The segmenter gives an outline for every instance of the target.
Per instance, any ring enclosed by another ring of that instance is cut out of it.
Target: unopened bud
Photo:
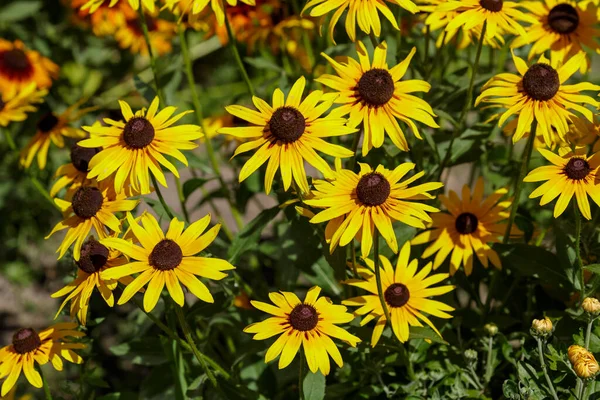
[[[495,336],[498,332],[498,327],[493,323],[489,323],[484,325],[484,329],[488,334],[490,336]]]
[[[599,371],[600,367],[593,354],[587,351],[581,355],[573,365],[573,369],[574,369],[578,377],[582,379],[589,379],[594,377]]]
[[[547,317],[543,317],[545,318],[540,320],[536,319],[533,320],[530,332],[533,336],[543,337],[547,337],[551,335],[553,330],[553,326],[552,321]]]
[[[477,352],[475,350],[471,349],[468,349],[464,351],[464,355],[467,360],[472,361],[477,360],[478,356]]]
[[[593,316],[597,316],[600,312],[600,302],[597,298],[587,297],[583,300],[582,307],[584,311]]]
[[[584,347],[577,345],[571,345],[568,349],[568,357],[570,361],[573,365],[584,355],[589,352]]]

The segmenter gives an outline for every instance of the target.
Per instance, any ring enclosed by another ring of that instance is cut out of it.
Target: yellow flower
[[[78,364],[82,364],[83,360],[74,350],[86,348],[83,343],[72,343],[70,338],[79,338],[86,335],[82,332],[74,330],[78,325],[71,323],[59,323],[37,333],[33,328],[22,328],[13,335],[12,344],[0,349],[0,379],[5,379],[2,385],[0,396],[5,396],[12,389],[22,372],[24,373],[27,379],[34,387],[40,388],[44,385],[41,376],[35,368],[35,364],[42,365],[51,362],[56,370],[62,371],[63,367],[62,359]]]
[[[485,35],[489,41],[496,36],[498,31],[511,34],[520,35],[525,35],[525,29],[516,21],[536,22],[534,18],[518,10],[518,3],[514,2],[499,0],[451,0],[446,2],[441,3],[436,10],[440,12],[456,12],[459,14],[447,24],[446,30],[450,32],[454,31],[461,27],[466,30],[471,30],[479,28],[479,33],[484,23],[486,24]]]
[[[364,43],[359,41],[356,45],[359,61],[347,57],[345,62],[339,63],[323,53],[322,54],[331,64],[338,75],[323,75],[315,80],[339,92],[339,96],[334,102],[342,105],[333,111],[337,115],[342,116],[349,114],[348,126],[355,127],[363,123],[364,136],[362,146],[362,155],[366,156],[371,149],[382,147],[386,133],[397,147],[404,151],[408,151],[409,147],[402,129],[398,123],[398,119],[408,125],[417,138],[422,138],[413,119],[433,128],[439,127],[433,119],[435,115],[430,105],[423,100],[410,94],[414,92],[428,92],[431,86],[427,82],[420,80],[402,80],[416,51],[414,46],[407,58],[392,68],[388,68],[386,61],[387,45],[383,41],[376,49],[371,63]]]
[[[571,345],[568,349],[568,357],[571,363],[574,364],[584,355],[589,351],[584,348],[584,347],[577,345]]]
[[[187,7],[181,11],[184,13],[188,13],[194,15],[201,13],[210,4],[219,25],[223,25],[225,18],[225,6],[234,7],[238,5],[238,0],[189,0],[186,5]],[[174,6],[178,6],[181,0],[165,0],[166,7],[172,10]],[[255,0],[239,0],[244,4],[252,6],[256,4]]]
[[[78,145],[78,143],[74,143],[71,148],[70,153],[71,163],[65,164],[59,167],[55,174],[56,178],[60,177],[51,188],[50,193],[50,197],[55,197],[63,188],[68,187],[65,197],[67,199],[71,199],[74,193],[82,186],[88,186],[92,184],[93,180],[87,178],[90,159],[102,149],[100,148],[85,148]]]
[[[303,302],[293,292],[270,293],[269,298],[276,306],[258,301],[250,301],[254,307],[273,316],[263,321],[251,324],[245,328],[244,332],[255,334],[253,340],[263,340],[276,335],[280,335],[267,352],[265,358],[266,364],[281,354],[278,365],[279,369],[287,367],[294,359],[301,345],[304,351],[309,368],[315,374],[319,369],[324,376],[330,373],[329,355],[339,367],[343,367],[343,362],[340,352],[331,337],[339,339],[354,347],[362,340],[336,325],[351,322],[354,317],[346,311],[346,307],[341,305],[334,305],[328,297],[319,297],[321,288],[315,285],[307,293]]]
[[[531,330],[534,335],[538,335],[544,337],[551,335],[553,331],[553,323],[548,317],[544,317],[544,319],[535,319],[532,321]]]
[[[345,246],[355,238],[361,242],[361,253],[363,257],[368,257],[372,246],[374,230],[379,232],[393,251],[398,253],[398,245],[392,222],[399,221],[408,225],[421,228],[425,227],[423,221],[432,222],[427,212],[439,212],[436,208],[413,200],[433,199],[435,197],[427,192],[443,187],[442,182],[432,182],[410,187],[409,185],[423,176],[425,172],[420,172],[405,180],[399,181],[416,165],[412,163],[402,163],[393,170],[389,170],[380,165],[373,171],[368,164],[359,163],[361,172],[357,174],[350,170],[341,169],[336,172],[331,182],[318,180],[314,184],[313,198],[305,200],[306,205],[325,209],[314,216],[309,222],[318,223],[329,221],[324,232],[332,253],[338,245]]]
[[[93,148],[102,147],[101,151],[92,158],[89,164],[88,178],[95,178],[101,181],[110,178],[114,180],[114,188],[117,193],[123,192],[130,184],[135,193],[150,194],[150,172],[163,186],[167,187],[166,179],[161,169],[161,165],[170,170],[175,176],[179,177],[177,169],[164,155],[168,155],[187,165],[187,160],[180,150],[191,150],[198,146],[191,141],[199,139],[202,135],[200,128],[195,125],[171,126],[191,111],[183,112],[174,116],[175,107],[166,107],[158,113],[159,101],[157,96],[147,110],[143,108],[134,114],[129,105],[123,101],[118,101],[125,121],[115,121],[105,117],[104,122],[109,126],[89,126],[82,128],[93,136],[78,143],[80,147]]]
[[[440,333],[425,313],[441,318],[453,318],[448,312],[455,311],[453,308],[439,301],[429,299],[429,297],[441,295],[454,290],[454,285],[446,285],[435,287],[430,287],[448,278],[449,274],[436,274],[430,275],[432,268],[431,262],[418,271],[418,259],[410,259],[411,245],[407,241],[400,252],[395,271],[389,260],[385,256],[380,256],[380,262],[382,289],[387,309],[391,319],[390,324],[395,335],[400,342],[406,342],[409,338],[409,326],[416,326],[421,327],[423,321],[441,337]],[[358,272],[362,279],[351,279],[344,283],[363,289],[372,294],[355,297],[344,301],[344,305],[360,307],[354,312],[358,315],[366,315],[361,322],[361,327],[378,317],[371,339],[371,346],[375,347],[378,342],[386,324],[386,317],[380,301],[374,270],[374,261],[365,258],[366,267],[359,267]]]
[[[598,363],[592,353],[588,352],[581,356],[575,364],[572,365],[578,377],[582,379],[590,379],[596,376],[600,368]]]
[[[142,6],[146,9],[151,12],[155,11],[155,0],[127,0],[130,6],[135,10],[137,10]],[[97,11],[100,7],[104,5],[107,0],[87,0],[81,8],[84,10],[89,10],[89,13],[93,13]],[[109,2],[108,7],[114,7],[118,2],[122,2],[126,0],[108,0]]]
[[[43,102],[43,97],[47,95],[47,90],[44,89],[38,90],[35,82],[32,82],[18,91],[15,86],[9,87],[0,91],[0,127],[6,127],[12,122],[26,121],[28,112],[33,112],[38,109],[34,104]]]
[[[437,269],[446,259],[450,254],[450,276],[454,274],[463,265],[467,276],[472,273],[474,257],[478,258],[486,269],[490,261],[499,270],[502,266],[498,254],[491,248],[490,243],[500,243],[506,229],[506,223],[502,222],[508,218],[512,200],[499,201],[507,194],[507,190],[503,187],[484,199],[484,179],[479,178],[472,193],[468,185],[464,185],[462,191],[462,200],[452,189],[448,196],[442,195],[438,197],[448,212],[433,215],[433,221],[430,225],[431,230],[421,233],[412,240],[412,244],[422,244],[433,242],[424,252],[422,257],[427,258],[436,253],[432,268]],[[511,235],[517,235],[521,232],[514,226],[511,231]]]
[[[90,109],[78,110],[79,103],[77,103],[68,108],[62,113],[58,115],[51,111],[41,116],[37,123],[37,130],[35,134],[20,154],[20,163],[25,168],[29,168],[33,161],[34,157],[37,157],[38,166],[41,170],[45,168],[47,161],[48,150],[51,142],[59,148],[64,148],[64,137],[73,138],[81,138],[85,137],[85,132],[80,129],[69,126],[72,122],[76,121]]]
[[[145,311],[150,312],[157,304],[165,284],[171,297],[178,305],[183,306],[185,301],[180,282],[187,287],[189,291],[203,301],[210,303],[215,301],[204,283],[197,279],[195,275],[219,281],[227,276],[223,271],[235,269],[230,263],[221,259],[194,256],[208,247],[216,237],[220,228],[220,223],[202,234],[210,222],[210,214],[191,224],[184,232],[184,223],[173,217],[165,236],[155,217],[147,213],[140,218],[143,227],[136,222],[129,212],[127,218],[131,230],[141,247],[123,239],[115,238],[101,238],[100,243],[111,249],[117,250],[136,261],[124,265],[107,269],[101,272],[102,279],[112,280],[140,273],[124,290],[118,302],[120,306],[128,301],[148,283],[143,302]]]
[[[114,34],[115,39],[121,48],[128,49],[134,54],[148,55],[148,47],[143,32],[140,18],[137,13],[128,14],[125,19],[125,22],[118,27]],[[170,21],[149,15],[145,15],[150,41],[153,49],[157,55],[163,55],[172,51],[172,40],[175,35],[176,25]]]
[[[600,188],[597,184],[598,172],[600,165],[600,153],[595,153],[590,156],[586,156],[582,148],[573,152],[567,148],[561,148],[558,155],[545,149],[538,149],[542,156],[550,161],[552,165],[539,167],[533,170],[524,178],[523,182],[533,182],[546,181],[530,194],[529,198],[541,197],[540,205],[545,205],[560,195],[554,209],[554,218],[560,217],[570,202],[571,198],[575,195],[578,207],[584,217],[589,220],[591,219],[590,203],[589,205],[588,194],[596,204],[600,205]]]
[[[413,14],[418,11],[418,7],[410,0],[310,0],[305,6],[302,13],[311,7],[310,16],[315,17],[321,17],[335,10],[331,18],[328,29],[331,40],[335,43],[333,39],[333,34],[335,26],[346,9],[348,9],[345,25],[346,31],[352,42],[356,41],[356,24],[358,23],[359,28],[367,34],[373,33],[378,38],[381,33],[381,24],[379,12],[387,19],[396,30],[399,30],[395,15],[389,7],[387,3],[395,4],[408,11]]]
[[[275,90],[273,96],[273,107],[257,96],[252,99],[257,111],[238,105],[232,105],[225,108],[229,113],[251,123],[253,126],[221,128],[218,132],[240,138],[253,139],[239,146],[233,156],[259,148],[240,170],[239,181],[242,182],[268,160],[265,178],[265,192],[270,193],[275,172],[280,168],[284,188],[287,192],[293,179],[303,192],[308,193],[309,188],[304,165],[305,160],[328,178],[333,172],[327,162],[314,151],[318,150],[334,157],[352,157],[353,152],[341,146],[328,143],[322,138],[344,135],[357,131],[345,125],[346,119],[331,115],[321,117],[332,105],[334,97],[317,90],[312,92],[302,101],[302,95],[307,81],[302,77],[293,84],[286,101],[280,88]]]
[[[63,256],[74,242],[73,257],[78,262],[82,245],[93,227],[98,237],[107,237],[107,228],[114,232],[120,232],[121,223],[113,213],[131,211],[137,206],[140,200],[126,200],[124,194],[116,194],[106,184],[98,187],[90,186],[81,186],[74,194],[71,202],[55,198],[55,202],[63,212],[65,219],[57,224],[46,238],[47,239],[56,232],[67,229],[67,233],[57,251],[60,260]]]
[[[522,7],[529,12],[534,19],[534,23],[526,28],[526,35],[516,38],[511,45],[511,48],[516,48],[531,44],[528,59],[532,59],[537,55],[550,51],[550,60],[558,65],[566,62],[583,50],[583,46],[597,52],[600,48],[596,40],[600,35],[600,30],[596,28],[598,21],[598,8],[591,2],[579,2],[567,0],[545,0],[541,1],[526,1],[521,3]],[[588,56],[580,65],[580,72],[585,73],[589,68],[590,60]]]
[[[582,307],[586,313],[596,316],[594,315],[596,315],[600,314],[600,302],[597,298],[587,297],[586,297],[582,303]]]
[[[476,105],[483,101],[507,109],[499,119],[499,126],[503,125],[511,115],[518,115],[518,121],[517,128],[513,136],[513,143],[521,139],[535,119],[548,147],[552,145],[552,127],[563,140],[568,131],[568,121],[576,116],[570,110],[576,111],[592,122],[593,118],[592,112],[584,107],[587,103],[597,108],[599,103],[591,97],[579,94],[583,91],[590,90],[596,91],[600,90],[600,86],[585,82],[572,85],[564,85],[568,78],[576,72],[585,60],[585,53],[580,52],[559,68],[556,64],[549,65],[548,60],[542,56],[537,63],[528,67],[525,61],[513,54],[513,59],[520,76],[508,73],[502,73],[492,78],[485,84],[482,92],[476,101]]]
[[[90,8],[81,8],[90,0],[72,0],[69,4],[73,9],[78,11],[74,14],[75,22],[83,22],[87,25],[91,25],[93,33],[97,36],[102,36],[113,35],[119,27],[125,23],[126,16],[137,13],[124,1],[118,1],[113,8],[108,3],[104,2],[99,5],[97,9],[92,12]]]
[[[52,84],[52,79],[58,78],[59,67],[47,58],[42,56],[36,51],[26,49],[23,43],[19,40],[11,42],[0,38],[0,88],[2,88],[2,92],[10,92],[13,90],[21,90],[28,87],[33,81],[39,89],[44,89],[49,88]]]
[[[112,308],[114,304],[114,299],[113,292],[117,285],[117,280],[104,280],[101,276],[101,272],[109,268],[119,266],[127,263],[127,259],[118,251],[108,249],[93,238],[91,238],[82,246],[80,259],[75,262],[78,267],[77,278],[61,289],[51,295],[52,298],[58,298],[66,296],[55,317],[56,319],[67,303],[71,301],[70,315],[73,320],[76,314],[82,326],[86,325],[89,302],[94,289],[97,288],[105,302]],[[124,284],[128,284],[133,280],[129,277],[125,277],[118,280]]]

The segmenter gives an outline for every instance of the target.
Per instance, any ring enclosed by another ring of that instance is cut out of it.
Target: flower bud
[[[490,337],[491,336],[495,336],[498,332],[498,327],[493,323],[489,323],[484,325],[484,329]]]
[[[540,320],[536,319],[533,320],[530,332],[533,336],[543,337],[547,337],[551,335],[553,330],[553,326],[552,321],[547,317],[543,317],[545,318]]]
[[[584,347],[577,345],[571,345],[568,349],[568,357],[570,361],[573,365],[584,355],[589,352]]]
[[[587,351],[581,355],[573,365],[574,370],[578,377],[582,379],[589,379],[594,377],[598,372],[600,368],[598,363],[592,353]]]
[[[477,352],[475,350],[471,349],[468,349],[464,351],[464,355],[467,360],[472,361],[477,360],[478,356]]]
[[[583,301],[582,306],[585,312],[586,312],[592,316],[597,316],[600,312],[600,302],[598,299],[590,297],[586,297]]]

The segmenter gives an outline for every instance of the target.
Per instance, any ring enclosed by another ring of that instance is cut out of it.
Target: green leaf
[[[309,371],[305,377],[303,381],[303,391],[305,400],[322,400],[325,396],[325,392],[326,380],[324,375],[319,372],[313,373]]]
[[[564,287],[567,280],[564,272],[557,260],[557,256],[544,248],[525,244],[497,244],[493,247],[499,253],[504,267],[512,269],[517,274],[524,276],[537,276],[543,278],[546,284]]]
[[[279,66],[271,61],[264,58],[253,58],[247,57],[243,60],[254,67],[258,69],[262,69],[271,70],[284,73],[284,69]]]
[[[256,248],[262,232],[266,225],[276,217],[280,210],[279,206],[277,206],[264,210],[254,219],[242,229],[234,239],[229,249],[228,254],[229,262],[235,265],[243,253],[249,250]]]
[[[190,194],[194,192],[196,189],[200,188],[206,183],[214,179],[214,178],[207,179],[205,178],[194,178],[187,180],[183,185],[183,192],[184,198],[188,198]]]
[[[137,91],[149,102],[147,103],[151,103],[156,96],[156,92],[155,89],[145,82],[138,76],[140,75],[136,75],[134,78],[134,84],[136,88]]]
[[[583,267],[585,268],[584,269],[592,272],[595,274],[599,274],[600,276],[600,264],[591,264]]]
[[[409,339],[420,339],[429,340],[432,342],[443,344],[449,344],[445,341],[438,335],[429,327],[420,327],[410,326]]]
[[[19,21],[34,15],[38,12],[41,7],[41,2],[37,1],[15,1],[0,10],[0,22],[14,22]]]

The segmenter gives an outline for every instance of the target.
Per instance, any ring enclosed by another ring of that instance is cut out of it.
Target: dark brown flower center
[[[30,328],[23,328],[14,333],[12,341],[13,347],[16,352],[20,354],[25,354],[33,351],[37,349],[41,344],[41,340],[39,336],[34,329]]]
[[[143,36],[143,29],[141,21],[138,17],[133,19],[128,19],[126,22],[129,28],[133,30],[137,36]],[[145,13],[145,18],[148,30],[150,32],[157,31],[158,27],[155,19]]]
[[[387,103],[392,97],[394,93],[394,82],[389,72],[384,69],[379,69],[375,68],[365,72],[361,77],[357,85],[357,90],[361,99],[369,105],[375,107],[381,106]]]
[[[548,64],[538,63],[529,67],[522,80],[523,88],[527,95],[534,100],[545,101],[552,99],[558,91],[560,86],[560,81],[557,71]]]
[[[17,49],[13,49],[8,51],[2,52],[0,55],[0,65],[5,68],[13,71],[19,73],[25,72],[32,68],[31,64],[26,54],[23,50]]]
[[[81,187],[75,193],[72,200],[72,207],[75,214],[81,218],[88,219],[96,215],[96,214],[101,208],[104,200],[101,192],[98,188],[92,187]]]
[[[390,183],[386,180],[384,176],[377,172],[373,172],[362,176],[356,188],[356,193],[360,202],[368,206],[377,206],[383,204],[389,196],[391,191]]]
[[[579,180],[583,179],[587,177],[591,170],[591,169],[587,161],[581,158],[571,158],[563,170],[567,177],[573,180]]]
[[[279,108],[274,112],[269,121],[269,130],[276,138],[284,143],[292,143],[299,139],[304,133],[306,126],[305,118],[296,108],[284,106]]]
[[[502,10],[503,6],[503,0],[480,0],[480,6],[489,11],[496,12],[498,12]]]
[[[100,271],[103,266],[104,268],[109,256],[109,249],[91,237],[81,248],[80,260],[75,262],[81,270],[89,274],[91,274]]]
[[[553,7],[548,16],[548,22],[552,30],[560,34],[569,34],[575,31],[579,24],[579,16],[576,8],[569,4],[559,4]]]
[[[384,293],[385,302],[392,307],[401,307],[405,305],[409,301],[410,297],[410,292],[408,288],[404,284],[398,283],[394,283],[387,288]]]
[[[316,310],[313,306],[305,304],[299,304],[292,310],[289,316],[289,321],[292,326],[295,330],[302,331],[309,331],[313,329],[317,326],[318,320],[318,314]]]
[[[155,130],[153,125],[144,117],[133,117],[126,124],[123,131],[123,141],[130,147],[136,149],[140,149],[149,145],[153,140],[155,136]]]
[[[82,147],[75,143],[71,148],[70,155],[71,161],[74,167],[79,171],[84,172],[88,172],[89,168],[89,163],[93,156],[99,152],[100,152],[101,148],[86,148]]]
[[[1,112],[4,108],[6,104],[3,100],[2,97],[2,93],[0,93],[0,110]]]
[[[164,239],[155,245],[149,257],[149,263],[156,269],[164,271],[167,270],[171,270],[179,266],[183,258],[182,250],[178,244],[172,240],[168,239]]]
[[[466,212],[461,214],[456,218],[455,225],[456,230],[461,234],[470,234],[476,231],[478,224],[478,219],[474,214]]]
[[[53,130],[59,122],[59,119],[51,112],[50,112],[43,115],[38,122],[37,125],[38,130],[44,133],[47,133]]]

